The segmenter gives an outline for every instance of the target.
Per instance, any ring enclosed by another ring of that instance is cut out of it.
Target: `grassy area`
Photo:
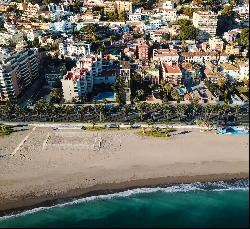
[[[139,136],[144,136],[159,137],[169,137],[172,135],[168,132],[172,132],[176,130],[173,128],[169,128],[167,129],[160,129],[162,130],[158,129],[160,130],[152,129],[144,130],[137,132]]]
[[[102,131],[107,129],[103,127],[90,127],[85,130],[94,131]]]
[[[13,131],[11,127],[1,124],[0,125],[0,136],[5,136],[10,135]]]

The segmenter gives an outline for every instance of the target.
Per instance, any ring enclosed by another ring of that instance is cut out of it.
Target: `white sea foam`
[[[33,214],[40,211],[45,211],[54,208],[62,207],[68,205],[73,205],[100,199],[124,198],[126,197],[135,196],[139,194],[143,194],[159,192],[171,193],[180,192],[208,191],[234,191],[238,190],[247,191],[249,190],[249,182],[248,178],[243,180],[239,180],[234,182],[226,182],[222,181],[216,182],[210,182],[202,183],[198,182],[190,184],[182,184],[166,187],[144,188],[138,188],[121,192],[103,195],[91,196],[73,200],[72,201],[47,207],[40,207],[25,211],[21,213],[0,217],[0,221],[8,219],[12,217],[18,217],[23,216],[29,214]]]

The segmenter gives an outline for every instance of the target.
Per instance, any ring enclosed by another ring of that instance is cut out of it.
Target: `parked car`
[[[133,124],[132,123],[131,128],[136,128],[134,129],[139,128],[142,126],[139,124],[135,124],[137,123]]]
[[[110,123],[112,124],[108,124],[107,123],[106,128],[120,128],[118,127],[120,126],[115,123]]]

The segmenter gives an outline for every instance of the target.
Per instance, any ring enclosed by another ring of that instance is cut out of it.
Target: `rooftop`
[[[154,56],[174,56],[178,55],[177,52],[177,50],[175,49],[154,49],[153,52],[154,52]]]
[[[237,65],[227,63],[223,63],[225,64],[222,64],[222,67],[226,70],[239,70],[239,66]]]
[[[166,73],[181,74],[181,71],[179,67],[177,66],[179,65],[174,64],[170,65],[166,63],[163,63],[163,66],[166,72]]]
[[[88,69],[75,69],[75,70],[67,72],[66,77],[65,75],[65,80],[73,80],[71,81],[79,80],[86,75],[86,72],[88,72]]]

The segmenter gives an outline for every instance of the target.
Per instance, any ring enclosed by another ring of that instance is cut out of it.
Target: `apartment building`
[[[65,75],[61,81],[63,90],[64,98],[66,101],[70,101],[74,98],[80,98],[85,96],[93,91],[93,86],[100,84],[114,84],[117,74],[116,69],[113,68],[113,61],[104,61],[100,56],[91,54],[82,57],[78,60],[75,67]]]
[[[140,44],[142,45],[138,45],[138,56],[140,60],[148,60],[149,56],[149,46],[146,44]]]
[[[131,75],[131,70],[130,61],[122,60],[120,62],[120,74],[123,79],[125,83],[129,84],[130,83]]]
[[[171,63],[173,62],[178,63],[179,59],[179,54],[178,56],[177,50],[173,49],[153,49],[153,59],[154,61],[163,62]]]
[[[66,72],[66,68],[65,64],[64,64],[57,66],[56,65],[52,63],[53,64],[49,64],[46,70],[45,78],[47,83],[51,88],[56,87],[58,86],[61,80],[65,74]]]
[[[168,0],[162,3],[162,9],[168,9],[166,10],[173,9],[175,8],[175,6],[174,2]]]
[[[114,12],[115,10],[115,6],[114,2],[110,1],[106,1],[102,4],[104,4],[104,13],[110,12]]]
[[[163,11],[164,18],[168,21],[173,21],[177,20],[177,10],[175,9],[167,9]]]
[[[72,23],[68,21],[63,20],[61,21],[51,22],[49,25],[49,30],[52,32],[60,32],[71,33],[72,31]]]
[[[162,40],[163,32],[158,30],[154,30],[149,32],[150,34],[150,39],[151,39],[155,42],[156,42],[160,43]]]
[[[203,40],[207,40],[210,37],[212,37],[216,35],[217,26],[218,20],[218,15],[210,11],[199,11],[193,13],[193,26],[199,30],[199,35],[198,33],[197,39]]]
[[[240,73],[240,80],[243,81],[244,79],[249,80],[249,62],[244,62],[246,63],[242,62],[244,63],[239,63]]]
[[[240,68],[238,64],[223,63],[225,64],[221,64],[222,71],[225,73],[230,80],[240,80]]]
[[[183,82],[186,83],[198,83],[200,82],[200,78],[198,73],[198,69],[197,69],[191,64],[187,62],[183,63],[182,62],[181,69],[183,77]]]
[[[28,49],[20,51],[16,51],[5,49],[7,50],[1,49],[0,52],[0,88],[1,100],[6,101],[16,98],[20,95],[21,91],[22,92],[31,85],[34,80],[39,76],[39,61],[40,63],[38,51],[35,49]]]
[[[86,95],[88,90],[87,89],[88,84],[87,83],[87,77],[88,69],[80,69],[78,68],[68,72],[67,73],[63,78],[61,81],[62,83],[62,85],[64,100],[70,102],[68,101],[72,101],[72,99],[77,99],[85,96]]]
[[[218,51],[222,52],[222,51],[224,48],[224,42],[221,38],[215,37],[209,38],[209,42],[208,40],[209,46],[211,51]]]
[[[203,63],[207,61],[213,61],[211,60],[217,61],[220,63],[224,63],[228,61],[228,54],[224,53],[225,52],[219,53],[218,53],[214,51],[212,52],[182,52],[181,55],[181,61],[192,63]]]
[[[181,83],[182,81],[182,73],[178,65],[174,63],[171,64],[163,62],[161,65],[162,74],[163,80],[164,80],[174,85],[177,85]]]
[[[115,1],[115,8],[119,13],[121,12],[125,12],[132,13],[132,2],[126,1]]]
[[[74,40],[70,38],[67,38],[66,40],[60,43],[59,44],[59,49],[60,55],[62,55],[66,57],[70,57],[84,55],[89,55],[90,53],[90,44],[83,42],[74,42]]]

